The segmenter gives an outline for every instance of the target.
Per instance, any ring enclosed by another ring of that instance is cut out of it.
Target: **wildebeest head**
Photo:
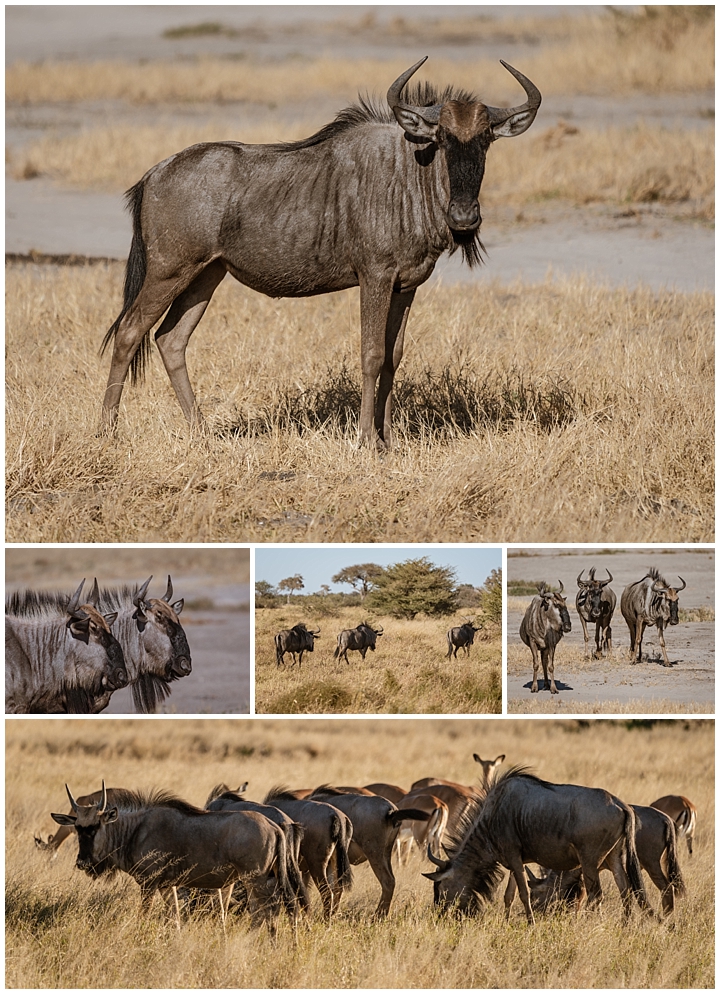
[[[559,629],[566,633],[571,631],[571,623],[566,603],[566,597],[561,596],[565,586],[559,580],[559,590],[554,592],[547,589],[544,583],[538,584],[538,588],[539,594],[542,599],[542,610],[547,613],[548,620],[554,628]]]
[[[613,579],[612,574],[606,569],[609,578],[605,581],[595,580],[595,567],[592,567],[589,572],[589,580],[582,580],[582,574],[584,570],[578,575],[577,580],[578,587],[584,594],[584,607],[590,620],[596,621],[601,617],[602,611],[602,594],[604,587],[608,585]]]
[[[368,647],[371,651],[375,651],[376,639],[382,635],[384,630],[383,626],[379,626],[377,630],[365,621],[357,626],[357,631],[361,632]]]
[[[419,144],[432,143],[430,147],[415,155],[421,164],[437,152],[445,156],[449,183],[449,200],[446,210],[446,220],[455,240],[460,243],[470,241],[482,222],[478,199],[484,173],[486,154],[491,142],[500,137],[513,137],[522,133],[532,124],[541,102],[540,92],[524,75],[501,60],[503,66],[520,82],[527,94],[527,101],[521,107],[499,108],[488,106],[475,99],[452,99],[427,106],[406,104],[400,99],[403,87],[426,60],[426,56],[400,76],[388,90],[387,99],[397,121],[404,130],[409,141]]]
[[[671,588],[666,582],[656,571],[650,571],[648,575],[654,579],[652,591],[655,596],[655,604],[660,611],[666,623],[670,625],[677,625],[679,620],[679,604],[678,595],[687,586],[682,577],[678,577],[683,587]]]
[[[84,870],[89,876],[98,876],[114,869],[107,857],[107,847],[104,843],[105,827],[118,819],[118,807],[107,808],[107,797],[104,779],[102,780],[102,796],[99,801],[89,805],[78,805],[66,783],[65,787],[73,810],[71,814],[52,813],[51,817],[59,824],[75,828],[79,844],[76,868]]]
[[[68,619],[65,626],[72,637],[95,649],[85,656],[74,658],[74,666],[77,673],[77,682],[85,686],[94,673],[97,678],[93,691],[99,694],[104,691],[115,691],[128,685],[128,676],[122,648],[111,632],[111,627],[117,618],[117,611],[103,615],[97,609],[96,591],[94,587],[87,603],[80,604],[80,599],[85,580],[83,579],[67,606]],[[96,655],[102,660],[102,665],[98,669]],[[87,666],[87,673],[83,672]]]
[[[173,681],[190,674],[192,670],[190,650],[184,630],[178,619],[184,605],[184,599],[171,603],[173,593],[172,578],[168,576],[166,592],[161,599],[146,597],[148,587],[152,577],[151,575],[133,598],[136,609],[133,615],[139,632],[142,634],[144,647],[149,655],[167,660],[164,680]]]
[[[452,859],[442,859],[433,854],[428,845],[427,856],[439,868],[435,871],[422,874],[433,882],[433,892],[434,904],[445,911],[453,909],[459,912],[470,913],[479,911],[483,905],[493,899],[498,884],[502,877],[502,871],[496,861],[488,861],[485,865],[477,864],[470,873],[467,868],[454,863]]]
[[[290,630],[297,635],[298,643],[304,651],[310,652],[314,651],[314,643],[315,639],[320,637],[320,629],[308,629],[304,623],[298,623]]]

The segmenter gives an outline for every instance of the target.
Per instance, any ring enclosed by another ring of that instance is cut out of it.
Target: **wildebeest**
[[[360,438],[380,447],[391,447],[391,399],[394,376],[402,357],[405,326],[416,289],[429,278],[441,253],[460,249],[469,266],[480,262],[480,211],[478,201],[487,152],[494,139],[519,135],[531,126],[541,102],[540,92],[520,71],[502,63],[524,88],[527,102],[512,108],[491,108],[463,90],[417,86],[402,99],[403,90],[425,58],[399,76],[389,89],[384,108],[362,99],[312,136],[297,142],[253,146],[231,141],[196,144],[155,165],[126,195],[133,222],[133,236],[126,271],[122,311],[105,336],[103,347],[115,342],[103,409],[105,425],[114,426],[126,376],[141,377],[148,357],[150,330],[167,313],[154,338],[184,414],[192,426],[203,422],[187,373],[185,351],[191,335],[227,271],[243,284],[272,297],[307,296],[360,286],[362,391]]]
[[[538,693],[538,673],[541,660],[544,674],[545,689],[550,689],[551,694],[558,693],[554,678],[554,656],[556,646],[564,634],[571,631],[571,623],[566,604],[566,598],[562,597],[563,585],[560,581],[558,593],[546,588],[545,584],[538,584],[538,594],[533,599],[527,609],[520,626],[520,636],[523,643],[530,647],[533,660],[533,680],[530,693]]]
[[[340,809],[350,818],[353,827],[352,840],[349,849],[350,863],[357,865],[367,861],[379,882],[382,890],[380,899],[374,914],[378,917],[384,917],[389,913],[395,886],[395,879],[391,861],[394,845],[402,822],[408,820],[428,821],[430,817],[426,811],[408,807],[401,810],[385,798],[365,792],[361,788],[345,787],[340,788],[324,785],[312,791],[311,799],[325,801]]]
[[[482,902],[492,899],[502,876],[502,866],[511,871],[504,899],[508,916],[515,894],[519,890],[527,919],[532,925],[534,918],[524,864],[532,862],[559,871],[581,868],[588,892],[590,905],[600,904],[602,895],[598,869],[605,863],[611,869],[622,897],[625,917],[630,914],[633,894],[644,909],[648,907],[635,846],[635,816],[632,808],[605,790],[543,781],[521,767],[512,767],[495,782],[483,799],[472,808],[463,831],[446,845],[449,858],[444,861],[428,851],[428,856],[439,869],[423,875],[434,881],[434,903],[446,907],[456,903],[461,911],[477,910]]]
[[[287,788],[278,786],[270,790],[263,802],[278,808],[305,829],[300,848],[300,868],[306,883],[311,878],[320,893],[326,919],[338,909],[343,893],[350,890],[353,882],[352,869],[349,858],[349,849],[353,833],[353,826],[347,815],[332,804],[306,798],[299,798]]]
[[[666,815],[652,807],[632,805],[636,818],[636,848],[639,862],[661,894],[662,912],[667,916],[674,912],[675,896],[682,897],[686,892],[677,856],[677,846],[674,822]],[[527,870],[533,907],[545,911],[556,902],[580,904],[585,894],[581,868],[568,871],[549,871],[541,878],[536,878]],[[605,861],[600,869],[612,869]]]
[[[585,656],[589,657],[589,642],[588,623],[594,623],[596,627],[595,637],[596,645],[595,658],[601,658],[603,651],[607,654],[612,650],[612,635],[611,622],[616,604],[616,594],[607,586],[614,579],[608,569],[608,579],[604,581],[595,579],[595,566],[589,570],[589,580],[582,580],[582,572],[577,576],[578,591],[576,598],[576,608],[582,625],[585,647]]]
[[[5,665],[6,677],[6,713],[93,713],[98,700],[108,701],[111,693],[127,685],[128,674],[121,646],[110,630],[118,613],[101,614],[93,604],[80,602],[85,579],[60,608],[51,598],[47,603],[33,591],[12,594],[6,601]]]
[[[666,650],[664,636],[665,625],[678,625],[678,595],[687,585],[681,576],[682,587],[671,588],[656,568],[652,567],[642,579],[626,586],[621,597],[621,611],[629,627],[631,646],[631,653],[634,663],[641,663],[643,633],[646,626],[657,626],[665,667],[671,666]]]
[[[147,913],[157,890],[166,900],[173,894],[179,926],[179,914],[176,887],[183,886],[224,891],[240,879],[249,894],[251,913],[268,919],[271,929],[282,904],[292,917],[295,913],[295,899],[287,879],[287,853],[285,835],[276,824],[257,812],[204,811],[166,792],[143,793],[129,791],[115,792],[116,803],[110,808],[104,782],[100,799],[86,806],[80,805],[65,785],[72,808],[71,815],[53,813],[51,817],[61,825],[76,829],[79,845],[76,866],[94,878],[121,870],[133,877],[141,888],[141,910]],[[278,888],[269,894],[266,882],[271,869],[275,872]]]
[[[474,641],[475,633],[481,630],[481,626],[475,626],[470,622],[465,622],[463,625],[451,628],[447,633],[448,650],[445,658],[457,657],[458,648],[464,648],[466,656],[469,656],[469,650]]]
[[[689,854],[692,855],[694,834],[696,825],[697,809],[691,801],[682,795],[666,795],[651,803],[652,807],[668,815],[674,822],[678,837],[683,836],[685,837]]]
[[[276,663],[278,667],[284,663],[284,653],[291,653],[294,667],[296,660],[301,668],[303,652],[314,652],[314,640],[320,637],[320,629],[308,629],[305,624],[299,623],[288,630],[282,630],[275,635]]]
[[[382,626],[375,628],[370,626],[367,622],[363,622],[354,629],[341,631],[337,637],[337,646],[333,654],[333,659],[344,658],[349,665],[347,651],[352,650],[359,651],[364,661],[368,649],[375,651],[377,637],[382,635],[384,630]]]

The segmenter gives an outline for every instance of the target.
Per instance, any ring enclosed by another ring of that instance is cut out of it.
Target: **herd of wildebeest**
[[[665,646],[664,627],[678,624],[679,594],[687,585],[680,576],[681,586],[671,587],[655,567],[650,567],[643,578],[626,586],[621,596],[620,608],[630,632],[630,654],[633,663],[641,663],[643,634],[646,627],[657,627],[665,667],[671,666]],[[542,662],[545,686],[553,695],[558,693],[554,678],[554,650],[564,634],[572,630],[563,583],[559,581],[559,591],[552,591],[543,583],[538,584],[538,591],[525,612],[519,631],[522,642],[530,648],[533,661],[533,677],[531,693],[537,693],[539,667]],[[583,569],[577,577],[576,609],[583,628],[586,658],[590,654],[588,625],[595,624],[595,659],[612,652],[612,619],[616,605],[616,594],[609,585],[614,580],[609,570],[607,580],[596,579],[593,566],[587,580],[583,579]]]
[[[75,798],[66,784],[71,811],[50,815],[61,828],[46,840],[35,836],[36,846],[53,855],[74,829],[78,842],[76,866],[94,879],[127,872],[139,885],[142,911],[147,913],[158,891],[177,921],[217,902],[224,927],[228,911],[248,913],[253,926],[266,922],[273,932],[283,910],[294,925],[309,911],[311,883],[318,890],[326,921],[336,914],[353,882],[353,867],[368,862],[382,889],[374,916],[389,914],[395,889],[393,859],[406,864],[413,846],[435,866],[423,875],[433,882],[434,903],[440,911],[474,914],[495,902],[505,871],[509,870],[503,903],[508,917],[517,891],[530,924],[538,913],[564,906],[598,906],[602,897],[600,870],[611,871],[621,895],[624,919],[630,916],[634,899],[645,915],[669,916],[685,890],[678,854],[678,838],[683,836],[692,855],[697,812],[691,801],[680,795],[666,795],[648,805],[630,805],[604,789],[546,782],[519,765],[499,773],[504,754],[489,760],[473,755],[483,772],[473,786],[433,777],[420,778],[407,789],[388,783],[295,789],[274,786],[260,803],[244,799],[247,782],[232,791],[223,783],[213,787],[202,810],[167,791],[141,792],[103,786],[99,791]],[[642,868],[660,891],[660,911],[655,913],[646,895]]]
[[[5,713],[13,714],[99,713],[107,707],[113,692],[130,685],[136,711],[152,714],[171,692],[171,683],[192,673],[191,656],[187,638],[179,619],[185,601],[172,601],[173,585],[169,575],[165,594],[160,599],[147,596],[151,577],[140,586],[100,589],[96,578],[90,593],[83,599],[84,578],[73,594],[27,590],[6,597],[6,638],[5,645],[6,697]]]

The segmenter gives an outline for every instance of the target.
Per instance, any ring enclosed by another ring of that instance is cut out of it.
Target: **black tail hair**
[[[141,180],[125,193],[126,206],[132,216],[133,230],[132,242],[126,266],[123,294],[123,307],[117,318],[104,337],[100,351],[102,355],[115,337],[121,321],[139,294],[145,280],[147,269],[147,260],[140,219],[145,183]],[[142,382],[150,355],[151,345],[149,332],[143,338],[132,358],[130,366],[130,377],[133,384]]]
[[[353,885],[353,874],[351,864],[349,860],[348,849],[349,842],[345,837],[342,820],[337,816],[334,816],[331,831],[331,838],[336,844],[335,852],[337,879],[339,884],[345,891],[349,891]]]

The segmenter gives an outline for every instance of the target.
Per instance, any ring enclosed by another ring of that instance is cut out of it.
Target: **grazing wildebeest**
[[[588,892],[590,905],[599,905],[602,895],[598,869],[605,863],[611,870],[621,894],[625,917],[630,914],[633,894],[644,909],[648,906],[635,846],[635,816],[632,808],[605,790],[543,781],[520,767],[511,767],[471,810],[462,831],[446,845],[449,857],[444,861],[428,851],[428,856],[439,869],[423,875],[434,881],[434,903],[446,907],[457,903],[458,910],[477,910],[481,903],[492,899],[502,876],[502,866],[511,871],[504,899],[507,916],[518,889],[528,922],[535,923],[524,865],[531,862],[559,871],[581,868]]]
[[[481,631],[481,626],[475,626],[470,622],[465,622],[463,625],[451,628],[447,633],[448,650],[445,658],[457,657],[458,648],[464,648],[466,656],[469,656],[470,647],[473,643],[476,632]]]
[[[660,892],[663,915],[668,916],[674,911],[675,897],[684,897],[686,890],[678,862],[676,835],[674,823],[668,816],[651,807],[632,805],[636,818],[636,848],[639,862]],[[549,870],[542,878],[536,878],[527,870],[533,908],[546,911],[551,905],[560,902],[570,904],[574,902],[579,906],[585,895],[585,890],[581,868],[568,871]],[[612,869],[604,861],[599,869]]]
[[[314,652],[314,640],[320,637],[320,629],[313,630],[307,628],[305,624],[299,623],[288,630],[282,630],[275,635],[276,663],[278,667],[284,663],[284,655],[289,652],[292,656],[293,667],[297,661],[301,667],[304,652]]]
[[[652,567],[642,579],[626,586],[621,597],[621,611],[629,627],[631,646],[631,653],[634,663],[641,663],[643,633],[646,626],[657,626],[665,667],[671,666],[666,650],[664,636],[665,625],[678,625],[678,595],[687,585],[681,576],[682,587],[674,588],[670,587],[657,569]]]
[[[224,918],[223,893],[239,880],[245,885],[250,901],[251,913],[267,919],[272,930],[281,905],[294,917],[296,904],[287,879],[287,851],[285,833],[273,822],[257,812],[224,811],[214,812],[204,811],[166,792],[145,793],[115,790],[115,798],[122,792],[122,801],[109,808],[104,782],[100,799],[86,806],[80,805],[65,785],[72,808],[71,815],[53,813],[51,817],[61,825],[76,829],[79,845],[76,866],[94,878],[120,870],[133,877],[141,888],[141,912],[147,912],[157,891],[167,900],[173,895],[179,928],[178,885],[221,891],[221,912]],[[268,893],[267,879],[272,869],[275,873],[278,890]]]
[[[362,623],[354,629],[341,631],[337,637],[337,647],[333,654],[333,659],[344,658],[349,665],[347,654],[348,650],[359,651],[364,661],[368,649],[375,651],[377,638],[383,634],[384,628],[381,626],[375,629],[366,622]]]
[[[696,823],[697,811],[695,805],[688,799],[681,795],[666,795],[651,803],[651,807],[663,812],[673,820],[676,828],[677,835],[685,837],[689,854],[692,855],[694,834]]]
[[[349,849],[350,862],[354,865],[368,862],[382,888],[381,896],[374,915],[378,917],[386,916],[389,912],[395,887],[395,880],[391,860],[393,850],[400,826],[404,820],[428,821],[430,817],[426,811],[408,807],[402,810],[383,797],[366,792],[362,788],[344,787],[338,788],[325,785],[319,787],[310,795],[312,799],[326,801],[341,810],[350,818],[353,828],[352,839]]]
[[[407,861],[414,844],[424,854],[428,846],[436,855],[440,855],[440,849],[448,823],[449,809],[446,803],[432,793],[432,788],[424,793],[408,794],[397,803],[399,811],[407,808],[424,811],[428,814],[429,820],[425,822],[414,820],[410,823],[401,825],[396,840],[396,848],[399,865],[404,865]]]
[[[349,849],[353,833],[352,823],[346,814],[332,804],[298,797],[285,787],[275,787],[265,796],[264,803],[278,808],[305,829],[300,848],[300,868],[306,883],[312,878],[320,894],[326,919],[338,909],[343,893],[352,887],[352,869],[349,859]]]
[[[97,700],[104,700],[106,706],[112,692],[128,685],[128,674],[121,645],[110,631],[118,613],[101,614],[92,603],[80,603],[84,579],[71,598],[65,597],[62,608],[52,598],[46,599],[32,591],[12,594],[6,601],[5,667],[6,673],[6,713],[94,713]]]
[[[601,658],[603,653],[608,654],[612,649],[612,635],[611,622],[616,604],[616,594],[607,586],[614,579],[608,569],[608,579],[604,581],[595,580],[595,567],[591,567],[588,580],[582,580],[582,572],[577,576],[578,591],[576,598],[576,609],[580,618],[583,631],[586,657],[590,656],[588,625],[594,623],[596,627],[595,636],[596,645],[595,658]]]
[[[538,693],[538,673],[541,660],[544,674],[545,689],[550,689],[551,694],[558,693],[554,678],[554,656],[556,646],[564,634],[571,631],[571,623],[566,604],[566,598],[562,597],[563,585],[561,581],[557,593],[546,588],[545,584],[538,584],[538,593],[527,608],[520,627],[520,636],[523,643],[530,647],[533,659],[533,680],[530,693]]]
[[[399,76],[388,90],[386,108],[362,99],[310,138],[295,142],[253,146],[231,141],[196,144],[155,165],[126,195],[133,222],[133,237],[126,270],[122,311],[104,338],[103,348],[115,342],[103,409],[105,425],[114,426],[127,372],[140,379],[148,357],[150,329],[168,311],[154,337],[182,410],[191,426],[203,423],[187,373],[185,351],[191,335],[227,271],[243,284],[272,297],[307,296],[360,286],[362,391],[360,431],[362,439],[381,448],[391,446],[391,399],[394,375],[402,357],[405,326],[416,289],[429,278],[441,253],[460,249],[468,265],[480,263],[480,215],[478,200],[487,151],[494,139],[519,135],[531,126],[541,102],[540,92],[522,73],[502,63],[524,88],[528,99],[520,107],[488,107],[469,93],[448,87],[443,93],[425,83],[403,97],[401,93],[425,58]]]

